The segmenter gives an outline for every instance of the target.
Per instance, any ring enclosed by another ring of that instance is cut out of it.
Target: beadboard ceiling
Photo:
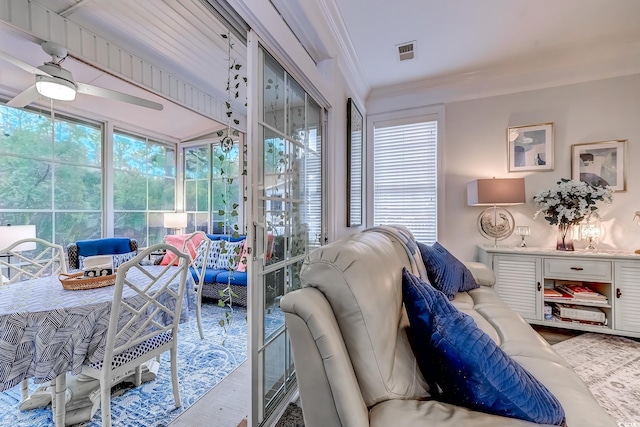
[[[416,92],[416,88],[447,88],[472,83],[487,93],[500,91],[499,85],[509,82],[529,87],[568,83],[640,72],[640,0],[407,0],[385,1],[355,0],[270,0],[317,63],[339,55],[339,66],[353,77],[355,87],[363,102],[376,93]],[[165,104],[163,113],[149,112],[121,103],[80,95],[74,103],[56,106],[61,110],[94,111],[103,116],[136,124],[180,140],[187,140],[214,132],[224,126],[224,111],[219,107],[200,106],[203,93],[224,105],[225,95],[227,45],[220,35],[227,30],[211,12],[207,0],[19,0],[41,6],[131,53],[141,60],[161,68],[165,75],[176,76],[199,93],[188,109],[181,107],[188,100],[162,98],[143,88],[124,84],[122,80],[70,57],[64,64],[78,81],[124,91]],[[37,44],[48,36],[26,34],[7,25],[0,25],[0,49],[37,66],[49,59]],[[5,97],[19,92],[33,83],[33,75],[0,61],[0,91]],[[398,61],[397,45],[415,41],[415,59]],[[244,46],[238,42],[232,54],[246,65]],[[244,114],[242,103],[234,100],[234,108]],[[249,4],[248,0],[228,0],[232,6],[237,3]]]
[[[57,15],[72,22],[114,45],[124,49],[146,64],[150,64],[162,70],[164,76],[175,76],[192,87],[218,100],[220,105],[210,113],[205,109],[199,114],[141,88],[130,84],[84,62],[69,48],[70,55],[61,66],[72,72],[76,81],[87,83],[125,92],[164,104],[164,111],[157,112],[119,102],[79,94],[76,100],[70,103],[59,102],[53,107],[63,111],[95,111],[102,117],[130,123],[181,140],[188,140],[212,133],[224,127],[222,106],[227,97],[226,89],[228,45],[222,35],[228,30],[201,0],[175,0],[169,1],[145,0],[30,0],[35,4],[42,6]],[[35,37],[4,24],[0,29],[0,49],[36,66],[51,59],[43,52],[38,43],[48,37]],[[1,60],[0,86],[6,94],[16,93],[33,84],[34,76]],[[232,54],[240,64],[246,64],[246,50],[242,43],[236,42]],[[234,109],[244,112],[244,102],[233,99]],[[92,41],[82,40],[83,48]],[[99,44],[94,50],[100,51]]]

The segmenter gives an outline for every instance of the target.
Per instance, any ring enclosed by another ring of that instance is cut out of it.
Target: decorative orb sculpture
[[[493,239],[495,244],[499,240],[503,240],[510,236],[513,233],[515,221],[511,213],[506,209],[499,207],[491,207],[482,211],[478,218],[478,230],[482,236],[488,239]]]

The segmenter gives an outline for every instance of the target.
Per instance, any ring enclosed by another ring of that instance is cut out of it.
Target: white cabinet
[[[563,252],[550,249],[536,248],[515,248],[478,246],[478,259],[492,268],[496,276],[496,289],[503,300],[513,309],[518,312],[530,323],[556,327],[640,337],[640,255],[621,251],[585,251]],[[600,299],[594,300],[585,299],[567,300],[565,304],[545,294],[545,290],[559,289],[568,284],[588,287],[600,295]],[[583,314],[590,310],[605,321],[592,324],[584,320],[578,321],[561,317],[558,313],[550,318],[544,314],[545,305],[566,310],[577,309]]]
[[[615,316],[615,321],[614,326],[617,331],[640,334],[640,262],[627,262],[621,261],[615,263],[615,292],[613,300]]]
[[[539,295],[541,286],[540,271],[540,257],[527,257],[504,255],[496,255],[493,260],[493,267],[496,278],[496,285],[497,291],[501,298],[513,309],[518,312],[526,319],[538,319],[541,315],[541,308]]]

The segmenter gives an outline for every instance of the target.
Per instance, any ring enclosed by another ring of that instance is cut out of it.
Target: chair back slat
[[[198,286],[202,286],[203,281],[206,268],[206,261],[211,243],[211,241],[203,231],[196,231],[188,236],[183,245],[182,251],[190,255],[196,254],[190,258],[189,268],[190,267],[195,276],[194,278]],[[204,254],[201,265],[195,264],[199,254]],[[196,242],[197,237],[201,237],[201,241]]]
[[[105,360],[110,360],[118,354],[168,331],[176,335],[186,289],[187,275],[190,257],[171,245],[162,243],[148,247],[142,251],[133,259],[118,267],[105,350]],[[150,254],[161,250],[172,251],[176,258],[169,266],[148,266],[142,265]]]
[[[61,245],[58,245],[39,238],[27,238],[16,242],[4,249],[0,249],[0,271],[2,275],[0,283],[13,283],[63,273],[67,273],[67,268],[64,256],[64,250]],[[25,243],[35,243],[36,249],[24,251],[15,249]]]

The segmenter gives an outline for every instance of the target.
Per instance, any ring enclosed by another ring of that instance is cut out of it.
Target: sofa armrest
[[[464,262],[464,264],[471,272],[477,284],[483,286],[487,286],[491,287],[495,285],[496,279],[493,270],[484,264],[479,262]]]
[[[368,410],[365,403],[338,325],[329,303],[319,290],[312,288],[304,288],[285,294],[280,303],[290,335],[298,385],[306,427],[332,426],[337,427],[369,427]]]

